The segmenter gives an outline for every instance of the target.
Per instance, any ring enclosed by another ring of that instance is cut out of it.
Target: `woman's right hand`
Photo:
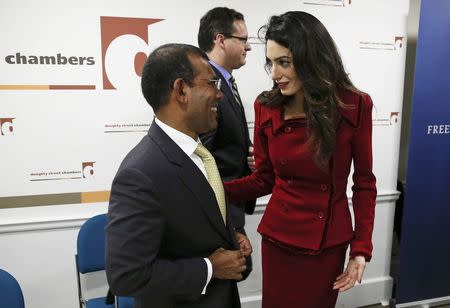
[[[336,281],[334,282],[333,289],[334,290],[338,289],[340,293],[341,292],[351,289],[357,282],[361,283],[362,278],[365,268],[366,262],[364,256],[357,256],[353,259],[350,259],[344,272],[336,278]]]

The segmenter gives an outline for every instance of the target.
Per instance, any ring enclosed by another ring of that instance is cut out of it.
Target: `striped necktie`
[[[231,84],[232,88],[232,92],[236,102],[240,107],[242,107],[242,103],[238,90],[236,82],[233,76],[231,76],[229,80]]]
[[[211,153],[200,143],[198,143],[196,150],[193,152],[201,158],[204,164],[206,170],[207,176],[208,181],[212,188],[215,194],[216,198],[224,223],[226,224],[226,207],[225,194],[221,178],[215,160]]]

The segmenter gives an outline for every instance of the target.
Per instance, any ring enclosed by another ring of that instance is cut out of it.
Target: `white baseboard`
[[[386,276],[388,277],[380,277],[372,279],[363,280],[362,283],[357,285],[352,289],[339,295],[337,303],[335,307],[338,308],[352,308],[382,303],[387,305],[392,295],[392,287],[393,281],[392,277]],[[242,308],[261,308],[262,294],[253,294],[248,296],[241,296]]]
[[[261,308],[262,302],[262,294],[258,294],[260,295],[241,296],[241,307],[244,308]]]
[[[358,284],[353,288],[346,292],[340,293],[337,301],[336,308],[352,308],[370,305],[379,304],[387,305],[389,302],[392,296],[393,279],[389,276],[384,276],[371,279],[363,280],[361,284]]]

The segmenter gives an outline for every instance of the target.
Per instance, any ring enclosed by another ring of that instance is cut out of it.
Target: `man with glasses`
[[[242,177],[251,173],[254,167],[253,151],[242,101],[238,92],[236,83],[232,74],[234,70],[238,69],[246,63],[246,56],[251,47],[248,41],[248,33],[243,14],[226,7],[217,7],[208,11],[201,19],[198,34],[198,43],[200,48],[207,53],[211,66],[217,75],[222,81],[221,89],[224,94],[219,103],[217,128],[206,134],[200,136],[202,142],[212,153],[217,163],[223,181],[227,181]],[[255,200],[248,202],[229,206],[232,221],[240,232],[245,233],[244,227],[245,223],[245,213],[252,214],[255,206]],[[252,259],[247,257],[247,272],[243,275],[246,279],[252,268]]]
[[[219,100],[223,97],[220,87],[221,83],[209,64],[206,54],[197,47],[181,44],[168,44],[157,48],[149,56],[143,70],[141,85],[144,97],[154,110],[155,118],[148,133],[134,149],[125,157],[112,184],[106,231],[106,273],[111,291],[114,295],[135,297],[135,308],[157,307],[186,308],[241,308],[236,281],[242,280],[242,273],[246,270],[245,257],[251,255],[252,249],[248,237],[235,231],[227,209],[220,175],[211,154],[199,143],[199,134],[215,129],[217,122],[217,109]]]

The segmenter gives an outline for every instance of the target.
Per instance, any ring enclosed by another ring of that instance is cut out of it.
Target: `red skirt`
[[[336,279],[343,271],[347,247],[348,245],[339,246],[323,250],[320,254],[316,255],[299,254],[281,247],[270,241],[262,239],[262,280],[263,284],[262,297],[262,308],[334,308],[338,294],[338,290],[333,290],[333,284]]]

